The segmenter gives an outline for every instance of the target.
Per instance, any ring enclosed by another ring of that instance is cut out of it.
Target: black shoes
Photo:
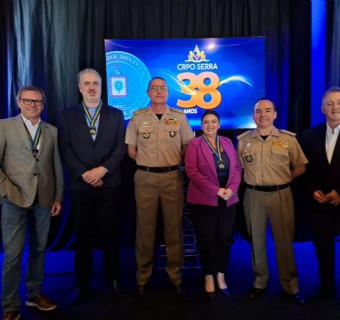
[[[68,305],[73,306],[79,303],[84,299],[90,296],[90,291],[88,287],[76,287],[73,291],[73,292],[69,300],[68,301]]]
[[[211,301],[213,301],[215,298],[215,291],[210,292],[206,291],[204,291],[205,296]]]
[[[306,304],[302,297],[298,294],[291,294],[285,293],[288,298],[293,302],[298,304],[302,306]]]
[[[119,286],[117,280],[113,280],[113,281],[108,283],[108,288],[114,297],[120,300],[126,298],[126,294]]]
[[[266,288],[262,289],[253,287],[250,291],[247,297],[251,300],[255,300],[259,298],[264,296],[266,292]]]
[[[180,285],[175,285],[175,295],[178,299],[179,300],[183,302],[187,302],[189,300],[187,296],[183,291]]]
[[[225,288],[223,289],[219,288],[219,292],[224,296],[226,297],[230,297],[231,295],[229,288]]]
[[[139,302],[143,300],[145,298],[146,294],[145,286],[143,285],[139,285],[136,290],[133,296],[132,301],[135,302]],[[174,291],[175,295],[178,299],[179,300],[183,302],[188,301],[188,298],[184,293],[179,285],[175,285],[174,287]]]
[[[146,294],[145,291],[145,286],[141,285],[137,288],[136,292],[135,292],[132,300],[134,301],[132,302],[139,302],[144,299]]]

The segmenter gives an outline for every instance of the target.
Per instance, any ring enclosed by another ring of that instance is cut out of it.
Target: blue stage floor
[[[72,308],[67,306],[67,301],[72,292],[74,279],[73,266],[73,252],[49,252],[47,256],[44,292],[58,303],[59,307],[56,312],[44,313],[29,309],[24,305],[25,287],[23,282],[21,290],[23,300],[22,313],[22,318],[31,320],[44,319],[69,319],[76,320],[81,319],[154,320],[258,320],[340,320],[340,299],[318,301],[313,298],[318,284],[316,258],[311,242],[294,243],[295,253],[299,276],[301,294],[307,301],[307,305],[302,307],[293,303],[283,296],[279,282],[277,272],[273,242],[269,238],[268,247],[269,262],[271,275],[267,295],[257,301],[250,301],[245,297],[252,284],[253,278],[250,257],[250,246],[245,240],[237,238],[233,247],[227,277],[227,281],[233,296],[228,299],[220,297],[211,302],[202,294],[203,286],[200,268],[184,268],[183,273],[183,286],[191,299],[186,303],[177,301],[173,295],[157,251],[155,257],[155,268],[152,280],[148,288],[148,294],[145,300],[137,304],[131,301],[132,294],[135,286],[135,264],[133,248],[126,248],[121,250],[122,264],[122,273],[121,282],[128,292],[128,299],[121,301],[117,301],[104,290],[104,282],[101,276],[101,251],[95,251],[95,263],[92,285],[96,292],[92,299],[81,305]],[[337,284],[340,292],[340,243],[337,242]],[[185,260],[185,266],[195,266],[192,256]]]

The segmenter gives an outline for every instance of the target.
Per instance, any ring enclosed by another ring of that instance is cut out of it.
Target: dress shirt
[[[39,119],[38,123],[36,125],[32,125],[32,122],[26,118],[21,114],[20,114],[27,129],[33,141],[36,134],[38,128],[41,121],[41,119]],[[41,135],[38,143],[36,147],[38,151],[39,150],[40,150],[41,141],[42,139],[42,135]]]
[[[326,141],[326,150],[328,162],[331,163],[332,158],[336,143],[339,135],[340,125],[339,125],[333,129],[329,127],[328,123],[327,122]]]

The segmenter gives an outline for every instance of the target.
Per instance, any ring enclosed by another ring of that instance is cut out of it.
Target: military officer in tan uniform
[[[137,280],[138,288],[133,301],[139,301],[145,297],[145,285],[149,282],[152,273],[154,249],[158,210],[158,205],[161,204],[164,227],[164,232],[167,260],[166,270],[170,281],[174,286],[177,297],[181,300],[187,300],[181,289],[181,268],[183,261],[182,221],[183,203],[182,177],[178,166],[182,162],[188,143],[193,137],[193,132],[183,112],[167,106],[168,90],[167,83],[163,78],[155,77],[149,82],[147,93],[151,102],[149,107],[136,111],[131,119],[127,129],[125,142],[128,146],[128,155],[137,162],[137,170],[134,177],[137,214],[136,251],[137,269]]]
[[[238,152],[244,168],[244,178],[246,185],[246,190],[244,200],[244,207],[247,226],[252,243],[252,262],[255,278],[253,286],[248,297],[253,300],[265,294],[269,277],[266,248],[266,234],[267,224],[269,219],[275,244],[279,275],[282,288],[289,298],[300,304],[305,304],[299,294],[299,286],[292,243],[294,234],[294,208],[293,199],[289,183],[296,177],[302,174],[305,170],[305,164],[308,162],[293,133],[283,130],[278,130],[273,124],[277,114],[273,101],[262,99],[255,104],[253,118],[257,126],[255,130],[246,132],[238,136]]]

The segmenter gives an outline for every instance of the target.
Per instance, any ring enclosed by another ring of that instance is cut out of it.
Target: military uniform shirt
[[[178,165],[182,160],[182,153],[181,149],[183,145],[187,145],[193,137],[193,132],[184,113],[179,110],[167,107],[160,121],[152,109],[148,107],[135,112],[128,126],[126,136],[125,143],[129,145],[133,145],[137,147],[137,154],[136,161],[137,165],[153,167],[162,167]]]
[[[295,167],[305,165],[308,161],[295,137],[295,134],[284,130],[279,130],[274,127],[271,134],[264,141],[256,129],[252,131],[248,131],[238,136],[238,153],[244,168],[244,178],[245,182],[251,185],[267,186],[280,185],[288,183],[292,180],[291,173],[291,167]]]

